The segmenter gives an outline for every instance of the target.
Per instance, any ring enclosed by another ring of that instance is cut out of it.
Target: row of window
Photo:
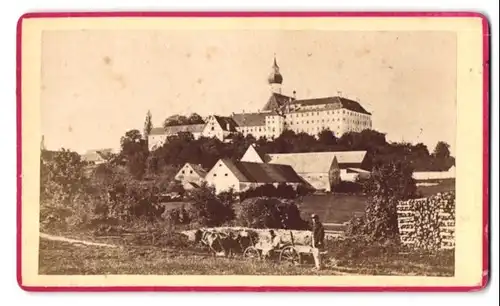
[[[314,132],[320,132],[320,131],[329,129],[328,127],[322,126],[321,127],[317,126],[318,127],[306,128],[299,128],[293,129],[297,132],[307,132],[305,133]],[[340,131],[340,126],[337,126],[337,133],[341,132]]]
[[[215,177],[218,175],[215,173],[212,175]],[[226,173],[223,175],[227,177],[228,175],[228,173]]]
[[[325,111],[325,110],[313,112],[309,112],[295,113],[285,115],[285,118],[295,118],[300,117],[315,116],[319,116],[321,112],[322,116],[324,114],[328,115],[347,114],[347,115],[359,117],[364,118],[369,118],[369,115],[359,113],[343,109],[341,110]]]
[[[242,128],[241,131],[243,133],[260,132],[264,132],[266,131],[266,127],[257,127],[253,128]],[[271,132],[275,132],[275,128],[274,127],[269,129]]]

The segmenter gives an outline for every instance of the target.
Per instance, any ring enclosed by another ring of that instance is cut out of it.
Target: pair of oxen
[[[242,253],[250,246],[255,244],[259,240],[258,233],[245,230],[223,232],[209,229],[198,229],[194,234],[194,242],[202,244],[208,248],[213,256],[218,256],[231,257],[235,254]]]

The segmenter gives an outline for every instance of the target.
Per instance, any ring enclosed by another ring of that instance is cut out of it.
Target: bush
[[[165,211],[162,215],[163,219],[167,220],[168,221],[170,225],[185,225],[190,223],[191,222],[191,218],[188,211],[185,207],[179,207],[181,208],[176,208],[165,210]]]
[[[227,200],[228,194],[223,194],[224,199],[219,198],[216,194],[214,188],[209,186],[204,182],[200,188],[193,189],[189,194],[189,197],[192,202],[189,207],[189,214],[192,221],[201,226],[219,226],[224,223],[233,220],[235,216],[231,201]]]
[[[290,229],[300,230],[309,228],[307,222],[302,219],[298,207],[293,203],[288,201],[284,201],[277,198],[260,197],[248,199],[242,202],[240,212],[238,218],[239,223],[244,227],[261,228]]]
[[[333,186],[332,190],[333,192],[342,193],[355,194],[363,192],[363,186],[361,183],[357,182],[341,181],[340,183],[334,186]]]
[[[298,186],[296,191],[292,186],[285,183],[281,183],[276,187],[271,184],[267,184],[246,190],[240,193],[240,200],[242,201],[249,198],[262,197],[273,197],[287,199],[294,199],[301,195],[305,195],[311,192],[313,190]]]
[[[397,209],[398,202],[402,200],[412,198],[416,196],[416,184],[413,178],[413,173],[412,168],[406,163],[398,161],[379,165],[374,168],[370,177],[365,183],[364,187],[366,192],[370,195],[369,201],[364,215],[361,219],[353,219],[349,222],[348,229],[348,233],[352,235],[364,235],[367,240],[371,241],[398,240],[399,236],[398,214]]]
[[[313,188],[308,186],[304,184],[298,184],[296,192],[297,192],[297,196],[301,197],[304,196],[308,195],[314,192],[314,190]]]
[[[381,257],[388,256],[399,253],[402,250],[400,245],[397,242],[389,240],[383,241],[372,241],[364,236],[353,236],[343,240],[334,240],[336,241],[327,240],[325,247],[328,251],[330,256],[336,259],[340,265],[348,265],[356,263],[368,262],[375,257]]]

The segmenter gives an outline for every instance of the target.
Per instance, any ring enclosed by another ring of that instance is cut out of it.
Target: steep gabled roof
[[[329,97],[309,99],[295,100],[291,102],[291,105],[301,105],[305,106],[324,105],[328,105],[334,109],[340,109],[342,108],[361,113],[370,115],[372,114],[367,111],[358,102],[342,97],[335,96],[333,97]]]
[[[178,133],[184,133],[188,132],[193,133],[202,133],[204,126],[205,128],[205,124],[192,124],[190,125],[184,125],[168,126],[164,129],[166,134],[169,135],[174,135]]]
[[[165,129],[162,127],[156,127],[152,128],[149,134],[150,135],[164,135],[165,133]]]
[[[244,182],[269,183],[298,183],[303,182],[302,178],[295,172],[293,168],[287,165],[270,164],[235,161],[224,159],[222,161],[238,179],[239,181]]]
[[[267,154],[266,159],[267,162],[273,164],[284,164],[289,165],[298,173],[325,173],[329,171],[335,158],[335,152],[312,152],[310,153],[295,153],[273,154]]]
[[[252,154],[252,152],[256,154],[259,158],[262,163],[266,162],[266,155],[259,151],[261,150],[257,148],[255,144],[250,144],[247,149],[243,155],[241,160],[239,161],[246,161],[242,159],[245,158],[246,158],[247,155]]]
[[[336,151],[338,152],[334,152],[336,157],[339,164],[339,165],[346,164],[362,164],[366,156],[367,152],[368,151]]]
[[[237,125],[233,118],[229,117],[219,116],[215,115],[213,116],[218,123],[224,131],[232,132],[236,132],[236,127]]]
[[[201,165],[196,164],[188,163],[191,167],[200,177],[204,178],[206,176],[207,172],[206,168],[205,170]]]
[[[276,93],[273,93],[266,104],[265,105],[263,109],[263,111],[272,111],[283,106],[290,101],[292,101],[295,99],[292,97]]]
[[[264,126],[265,122],[266,114],[262,113],[241,113],[237,114],[233,114],[232,117],[236,124],[241,127],[244,126]]]
[[[90,162],[94,162],[101,161],[105,160],[106,155],[112,154],[113,153],[113,149],[105,148],[107,149],[99,149],[89,150],[84,154],[82,155],[82,159],[85,161]]]
[[[298,173],[315,173],[328,172],[335,159],[338,165],[341,167],[347,164],[352,165],[352,164],[361,165],[366,155],[366,151],[348,151],[344,152],[318,152],[296,153],[290,153],[268,154],[266,156],[265,161],[272,164],[284,164],[289,165]]]

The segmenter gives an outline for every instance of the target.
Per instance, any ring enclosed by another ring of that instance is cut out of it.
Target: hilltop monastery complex
[[[269,98],[261,111],[253,113],[237,113],[227,117],[223,116],[212,115],[207,118],[204,124],[183,125],[153,128],[148,138],[149,150],[154,150],[163,145],[168,137],[183,132],[190,132],[196,139],[200,137],[215,137],[222,141],[229,141],[231,134],[241,133],[245,136],[251,133],[256,139],[263,137],[270,139],[276,138],[285,130],[292,130],[297,133],[304,132],[312,135],[316,135],[323,130],[327,129],[333,132],[337,138],[348,132],[359,132],[363,130],[372,128],[371,114],[357,102],[346,98],[337,96],[309,99],[297,99],[294,92],[293,96],[284,95],[281,91],[283,80],[275,57],[271,73],[268,77],[271,93]]]

